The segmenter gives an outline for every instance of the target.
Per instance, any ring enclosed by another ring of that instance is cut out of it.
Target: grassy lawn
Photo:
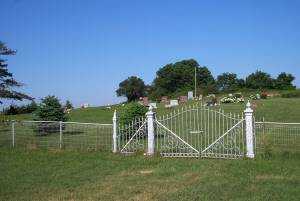
[[[267,160],[259,158],[252,160],[243,160],[171,159],[156,157],[133,156],[129,157],[107,153],[95,152],[81,152],[28,150],[22,150],[0,149],[1,172],[0,177],[0,200],[211,200],[299,200],[300,194],[299,188],[300,184],[300,153],[296,152],[273,157]]]
[[[300,98],[280,98],[276,97],[263,100],[253,100],[252,105],[255,112],[255,116],[257,121],[262,121],[263,116],[266,121],[293,122],[300,122]],[[120,106],[113,106],[109,109],[103,106],[100,107],[94,107],[82,109],[83,108],[73,110],[68,116],[70,121],[80,122],[97,123],[112,123],[112,119],[114,110],[117,110],[118,114],[124,113],[124,107]],[[242,103],[238,104],[221,104],[221,109],[228,113],[231,112],[241,113],[244,111],[246,103]],[[32,116],[29,114],[23,114],[21,115],[12,115],[1,117],[7,120],[31,120]],[[174,109],[168,109],[164,108],[162,104],[158,104],[157,115],[161,115],[171,113]],[[195,101],[190,101],[185,104],[175,108],[175,110],[181,109],[181,107],[192,105],[196,103]],[[219,107],[214,109],[219,109]]]
[[[18,146],[14,149],[6,147],[0,147],[0,200],[143,200],[223,200],[300,200],[300,151],[298,142],[295,146],[277,147],[271,147],[260,152],[254,160],[239,159],[241,160],[187,159],[165,158],[157,156],[151,157],[146,157],[141,154],[126,157],[126,156],[107,152],[80,150],[59,150],[58,146],[50,149],[38,149],[34,146],[27,148]],[[252,101],[255,112],[256,120],[260,121],[264,116],[266,121],[300,122],[300,99],[294,98],[289,99],[279,98]],[[120,114],[124,111],[122,106],[110,108],[100,107],[81,109],[76,109],[69,114],[70,121],[89,122],[111,123],[113,112],[116,108]],[[242,112],[245,108],[245,104],[224,104],[220,107],[227,112]],[[173,109],[166,109],[159,105],[157,116],[169,113]],[[17,119],[30,119],[30,115],[16,116]],[[191,100],[187,105],[196,104]],[[18,126],[15,130],[18,134]]]
[[[294,122],[300,122],[300,98],[272,98],[264,100],[256,100],[252,101],[254,111],[255,111],[256,120],[259,121],[264,117],[266,121]],[[113,107],[110,109],[103,107],[99,107],[83,109],[78,109],[71,112],[69,116],[71,121],[89,122],[108,123],[112,122],[113,111],[116,109],[119,113],[123,113],[123,107],[119,106],[120,107]],[[246,103],[242,104],[222,104],[221,107],[226,112],[232,112],[241,113],[244,111]],[[173,109],[165,109],[160,103],[157,111],[157,115],[167,114],[173,111]],[[186,105],[190,105],[195,104],[195,101],[189,101]],[[176,110],[182,106],[180,106],[174,110]]]

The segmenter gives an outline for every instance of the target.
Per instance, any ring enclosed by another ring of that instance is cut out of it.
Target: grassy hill
[[[255,114],[256,120],[260,122],[264,116],[265,121],[292,122],[300,122],[300,98],[283,98],[275,97],[263,100],[255,100],[251,101]],[[124,107],[118,105],[116,106],[112,106],[110,109],[104,106],[100,107],[82,108],[73,110],[68,116],[70,121],[80,122],[101,123],[111,123],[113,115],[114,109],[120,114],[124,111]],[[224,109],[225,112],[229,112],[242,113],[245,108],[246,103],[233,104],[221,104],[221,109]],[[24,114],[20,115],[15,115],[5,116],[5,119],[10,120],[31,120],[32,118],[31,114]],[[175,109],[168,109],[164,108],[162,104],[158,104],[157,115],[167,114],[173,111]],[[195,104],[197,103],[194,101],[190,101],[177,107],[175,110],[179,109],[183,107]],[[219,107],[214,108],[219,110]]]

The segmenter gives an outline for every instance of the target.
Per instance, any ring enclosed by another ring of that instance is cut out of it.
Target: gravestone
[[[188,100],[190,100],[194,98],[193,93],[193,91],[189,91],[188,94]]]

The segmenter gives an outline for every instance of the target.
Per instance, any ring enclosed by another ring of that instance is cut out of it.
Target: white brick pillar
[[[155,112],[152,111],[152,107],[150,105],[149,110],[146,114],[147,118],[148,135],[148,146],[147,155],[152,155],[154,154],[155,146],[154,128],[155,118]]]
[[[251,108],[251,104],[248,100],[247,106],[246,104],[247,108],[244,111],[245,115],[246,127],[246,148],[247,150],[246,157],[250,158],[254,158],[254,131],[253,114],[253,109]]]
[[[113,117],[113,134],[112,138],[113,148],[113,152],[116,153],[117,151],[117,128],[118,130],[117,123],[118,125],[117,113],[115,109]]]

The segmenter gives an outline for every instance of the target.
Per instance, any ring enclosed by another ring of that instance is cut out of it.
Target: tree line
[[[116,92],[118,96],[123,96],[127,97],[128,101],[134,101],[143,96],[148,96],[152,99],[156,99],[162,96],[174,96],[185,95],[187,91],[191,91],[194,90],[195,80],[195,72],[196,70],[197,90],[197,94],[222,93],[229,93],[244,89],[261,90],[269,89],[286,90],[297,89],[293,84],[295,77],[291,74],[284,72],[280,73],[276,78],[272,78],[270,74],[261,71],[257,71],[247,76],[246,79],[238,78],[237,74],[226,72],[220,75],[215,79],[208,67],[199,65],[197,61],[193,59],[188,60],[184,60],[174,63],[167,64],[159,69],[151,85],[146,85],[142,79],[135,76],[131,76],[120,83]]]

